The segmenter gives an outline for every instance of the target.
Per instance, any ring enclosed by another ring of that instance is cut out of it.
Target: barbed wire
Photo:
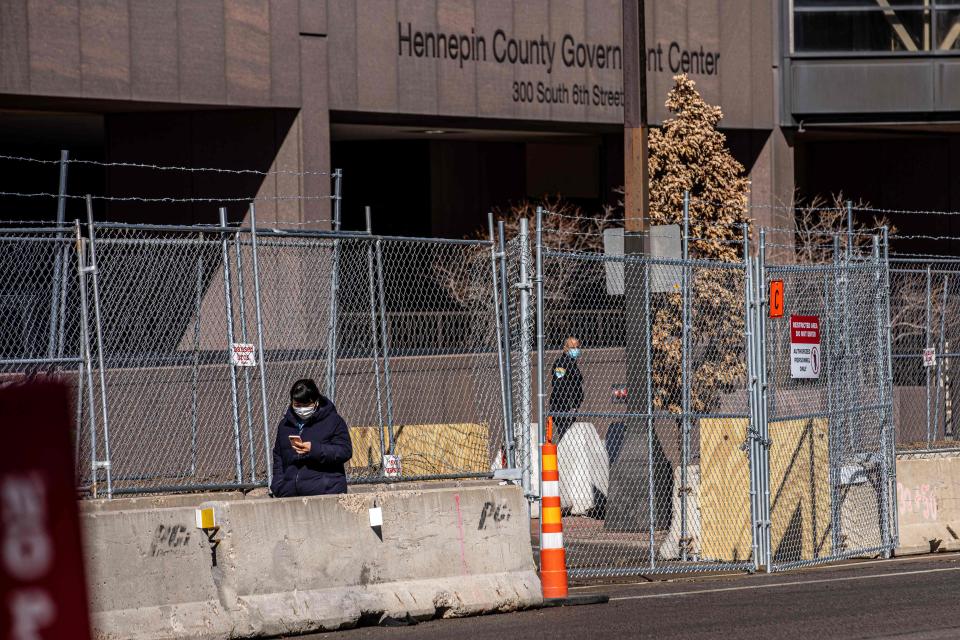
[[[91,199],[103,201],[156,203],[185,203],[190,202],[207,203],[230,202],[275,201],[300,200],[326,200],[337,199],[335,195],[310,196],[306,195],[239,197],[191,197],[187,198],[165,197],[117,196],[110,196],[90,195]],[[57,199],[62,195],[48,192],[37,192],[29,193],[0,191],[0,197],[15,197],[32,198],[45,197]],[[86,199],[86,195],[64,194],[61,196],[67,199],[82,200]]]
[[[107,167],[117,167],[156,170],[162,171],[207,172],[231,174],[241,174],[266,176],[273,175],[285,175],[306,176],[310,175],[325,176],[331,176],[335,174],[328,171],[303,171],[280,169],[266,171],[253,169],[232,169],[212,167],[193,167],[130,162],[108,162],[80,159],[68,159],[64,161],[69,164],[80,164]],[[28,163],[52,165],[59,165],[61,160],[42,159],[24,156],[14,156],[0,154],[0,160],[24,162]]]

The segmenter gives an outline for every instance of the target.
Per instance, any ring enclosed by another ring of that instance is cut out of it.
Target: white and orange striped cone
[[[568,585],[562,529],[561,502],[559,487],[559,475],[557,463],[557,446],[548,441],[541,446],[542,464],[541,536],[540,545],[540,563],[543,594],[545,599],[564,598],[568,597]]]
[[[558,465],[557,460],[557,446],[552,443],[552,418],[547,417],[546,441],[541,447],[541,465],[542,483],[541,506],[540,569],[540,575],[545,606],[554,606],[604,603],[608,601],[608,596],[597,594],[588,596],[568,597],[568,579],[562,529],[562,520]]]

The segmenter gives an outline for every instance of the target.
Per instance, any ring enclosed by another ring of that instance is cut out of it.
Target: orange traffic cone
[[[557,459],[557,447],[549,441],[541,446],[542,491],[541,514],[540,563],[543,596],[546,599],[566,598],[568,594],[568,585],[562,529],[561,505]],[[548,435],[552,432],[550,419],[548,419]]]
[[[552,417],[548,417],[546,424],[546,443],[541,446],[541,463],[542,485],[541,508],[540,567],[541,582],[545,606],[565,606],[607,603],[609,599],[608,595],[599,594],[568,596],[568,579],[562,529],[562,521],[557,454],[557,446],[552,443],[553,427]]]

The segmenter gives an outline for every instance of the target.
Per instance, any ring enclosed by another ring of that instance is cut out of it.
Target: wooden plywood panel
[[[750,515],[749,472],[747,453],[740,448],[746,438],[748,419],[704,419],[700,421],[701,439],[701,478],[700,497],[702,532],[701,548],[704,559],[729,561],[750,559],[752,551],[752,541]]]
[[[490,470],[488,446],[489,424],[463,423],[459,424],[431,424],[394,426],[395,453],[401,456],[403,476],[443,474],[462,472],[485,472]],[[378,467],[380,463],[380,427],[351,427],[350,432],[354,453],[350,466],[355,467]]]
[[[830,528],[831,514],[829,480],[828,429],[826,421],[817,419],[771,423],[769,428],[772,441],[770,452],[771,541],[775,563],[823,557],[831,552]],[[701,475],[700,501],[702,513],[702,546],[704,559],[734,561],[749,558],[752,548],[749,499],[749,469],[746,452],[740,449],[746,438],[747,419],[712,419],[701,421]]]
[[[829,483],[828,427],[824,419],[812,420],[799,420],[771,423],[769,427],[770,436],[773,441],[770,452],[770,496],[771,540],[774,562],[787,562],[812,559],[829,555],[831,551],[830,530],[831,513]]]

